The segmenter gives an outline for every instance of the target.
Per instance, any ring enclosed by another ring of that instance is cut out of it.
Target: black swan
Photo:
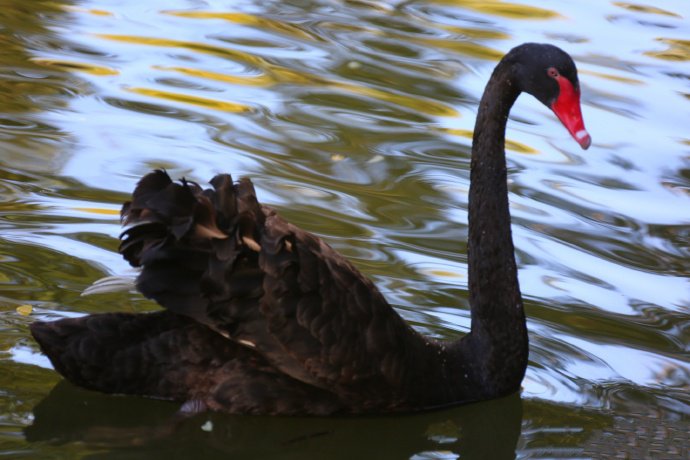
[[[211,410],[245,414],[303,414],[314,415],[380,413],[424,410],[503,396],[518,391],[528,362],[528,340],[511,235],[504,144],[509,109],[523,90],[550,107],[584,150],[591,142],[581,117],[579,84],[574,61],[563,51],[551,45],[528,43],[512,49],[497,65],[481,99],[473,139],[469,201],[469,284],[472,332],[453,342],[439,342],[418,334],[394,311],[374,285],[349,262],[319,238],[286,222],[272,209],[258,203],[252,183],[246,178],[235,184],[229,175],[217,175],[206,190],[189,181],[173,182],[164,171],[155,171],[142,178],[121,213],[125,228],[119,250],[131,265],[143,268],[136,282],[139,292],[161,304],[165,310],[143,314],[109,313],[31,324],[31,332],[58,372],[78,386],[109,393],[138,395],[184,402],[183,411]]]

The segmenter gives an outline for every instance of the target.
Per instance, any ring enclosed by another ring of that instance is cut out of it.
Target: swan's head
[[[511,50],[506,57],[512,64],[517,83],[521,90],[531,94],[552,110],[570,133],[583,149],[587,149],[591,143],[591,138],[584,126],[580,104],[580,90],[576,67],[571,57],[561,49],[554,46],[546,44],[526,43]]]

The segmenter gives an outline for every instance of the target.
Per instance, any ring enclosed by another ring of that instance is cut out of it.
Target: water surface
[[[202,453],[207,456],[329,458],[599,458],[626,452],[632,458],[688,458],[690,454],[690,139],[690,7],[685,0],[667,0],[659,6],[628,2],[506,1],[165,1],[128,2],[7,0],[0,10],[0,365],[0,457],[162,458]],[[174,420],[175,404],[98,395],[64,385],[28,335],[30,321],[105,311],[142,311],[157,308],[134,293],[80,298],[81,291],[99,276],[130,273],[116,251],[119,209],[140,176],[155,167],[201,182],[220,172],[252,177],[262,201],[276,207],[290,221],[322,236],[376,282],[396,309],[419,330],[439,338],[454,338],[468,331],[466,238],[471,132],[481,91],[498,59],[513,46],[526,41],[550,42],[570,52],[580,69],[584,118],[595,143],[584,153],[547,109],[526,95],[513,108],[507,136],[513,230],[531,340],[530,365],[519,397],[415,416],[322,420],[205,415],[186,421]]]

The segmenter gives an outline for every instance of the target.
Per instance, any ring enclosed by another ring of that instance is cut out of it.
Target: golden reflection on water
[[[309,32],[304,28],[297,25],[277,20],[246,13],[232,12],[189,11],[163,11],[162,14],[180,17],[198,19],[211,19],[228,21],[237,24],[256,27],[257,28],[288,35],[302,39],[316,41],[322,41],[319,37]]]
[[[201,78],[225,83],[251,86],[266,87],[271,86],[277,82],[274,78],[271,78],[268,74],[252,75],[245,76],[228,74],[199,69],[195,69],[186,67],[154,65],[153,68],[159,70],[176,72],[185,75],[197,78]]]
[[[463,27],[438,23],[434,23],[435,26],[454,34],[460,37],[464,37],[474,39],[506,40],[510,38],[510,35],[504,32],[497,30]]]
[[[506,18],[519,19],[551,19],[561,16],[555,11],[528,5],[505,2],[501,0],[430,0],[434,3],[452,5],[477,11],[483,13]]]
[[[432,116],[455,117],[459,116],[459,112],[449,105],[429,99],[418,98],[407,94],[399,93],[343,82],[331,82],[330,86],[336,88],[348,90],[354,93],[399,105],[413,110],[418,113]]]
[[[120,74],[116,69],[84,62],[71,61],[59,59],[37,58],[33,58],[32,61],[43,66],[55,68],[69,72],[73,71],[82,72],[99,76],[116,75]]]
[[[458,280],[459,279],[464,279],[467,277],[464,273],[436,268],[418,268],[417,270],[419,273],[441,278]]]
[[[33,309],[32,305],[24,304],[17,307],[16,308],[16,312],[22,316],[30,316],[32,313]]]
[[[95,34],[98,38],[137,45],[153,46],[175,48],[182,48],[194,51],[243,62],[260,67],[268,65],[266,60],[252,54],[230,48],[194,42],[171,39],[129,35],[107,34]]]
[[[112,216],[112,215],[116,216],[120,216],[120,211],[116,209],[112,209],[95,207],[74,207],[73,210],[78,211],[94,214]]]
[[[444,49],[449,51],[456,52],[462,55],[487,59],[488,60],[498,60],[502,57],[504,53],[500,51],[468,41],[463,41],[456,38],[451,38],[447,39],[439,38],[399,36],[393,36],[396,34],[387,34],[401,40],[411,42],[432,48]],[[463,31],[454,31],[456,32],[463,33]]]
[[[532,155],[540,153],[539,150],[522,143],[508,139],[506,139],[505,144],[506,148],[512,151],[519,153]],[[456,128],[434,127],[434,130],[448,134],[463,137],[472,140],[473,136],[473,130],[468,130]]]
[[[613,2],[613,5],[615,5],[633,12],[640,12],[652,14],[662,15],[680,18],[681,16],[673,12],[662,9],[661,8],[648,5],[635,4],[626,2]]]
[[[579,75],[590,75],[622,83],[634,85],[643,85],[646,83],[641,80],[628,77],[624,77],[619,75],[615,75],[608,73],[600,72],[587,69],[578,70]]]
[[[59,5],[66,11],[81,13],[85,13],[97,16],[104,16],[102,17],[115,16],[112,12],[106,10],[93,8],[85,8],[73,5]]]
[[[243,104],[232,102],[215,100],[217,99],[206,98],[156,89],[136,87],[128,87],[124,90],[134,93],[156,98],[193,105],[205,108],[227,112],[236,113],[248,112],[252,110],[250,106]]]
[[[659,38],[657,40],[670,46],[667,49],[662,51],[651,51],[645,52],[646,55],[669,61],[690,61],[690,40],[671,39],[665,38]]]

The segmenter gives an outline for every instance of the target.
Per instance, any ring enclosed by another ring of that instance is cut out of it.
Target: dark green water
[[[655,7],[631,2],[369,1],[85,1],[81,2],[1,0],[0,5],[0,457],[15,458],[482,458],[690,458],[690,7],[685,0],[668,0]],[[292,222],[320,235],[372,277],[399,312],[422,332],[449,339],[467,332],[466,221],[470,140],[478,98],[497,59],[514,45],[527,41],[547,41],[568,50],[580,68],[584,117],[595,144],[583,153],[550,112],[535,101],[523,96],[513,110],[508,132],[511,205],[514,235],[531,339],[530,363],[520,396],[415,416],[332,419],[241,417],[207,414],[183,421],[175,417],[175,404],[89,393],[63,384],[27,334],[31,321],[102,311],[142,311],[156,307],[133,293],[80,297],[81,291],[100,276],[130,273],[116,252],[119,207],[141,175],[156,167],[203,182],[219,171],[252,177],[262,201],[273,205]]]

